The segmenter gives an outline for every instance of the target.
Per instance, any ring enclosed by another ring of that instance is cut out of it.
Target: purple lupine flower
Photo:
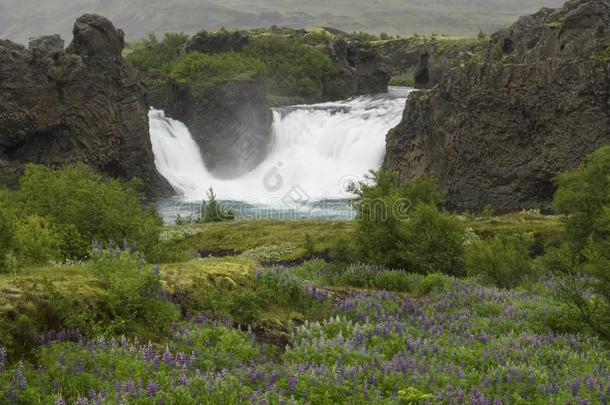
[[[55,405],[66,405],[66,403],[64,399],[63,400],[63,396],[60,395],[58,399],[55,401]]]
[[[168,347],[166,345],[166,349],[162,357],[163,361],[169,366],[172,366],[173,364],[173,359]]]
[[[4,369],[6,365],[7,361],[7,352],[5,348],[0,346],[0,371],[1,373]]]
[[[151,397],[155,396],[158,391],[159,387],[158,385],[152,382],[148,383],[146,391],[148,396]]]
[[[288,376],[288,380],[289,392],[292,394],[294,394],[298,381],[296,376],[295,376],[291,374]]]
[[[75,404],[76,405],[89,405],[89,400],[86,398],[82,398],[79,396],[76,401]]]
[[[580,390],[581,382],[579,379],[576,379],[572,381],[571,386],[572,394],[575,398],[577,396]]]
[[[20,361],[20,362],[15,373],[15,382],[21,391],[25,390],[25,389],[27,385],[27,381],[25,376],[24,365],[22,361]]]

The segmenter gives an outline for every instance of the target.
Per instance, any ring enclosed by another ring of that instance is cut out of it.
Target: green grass
[[[416,83],[415,82],[414,71],[402,73],[400,74],[392,77],[389,83],[390,86],[403,86],[414,87]]]
[[[279,260],[283,261],[294,260],[307,255],[306,242],[306,235],[310,236],[314,243],[315,251],[319,253],[324,252],[331,248],[338,239],[348,237],[355,231],[356,222],[340,221],[335,222],[327,221],[315,221],[305,220],[303,221],[242,221],[195,225],[190,225],[183,227],[168,228],[165,234],[174,234],[183,240],[177,242],[178,247],[197,253],[205,255],[215,255],[229,252],[236,253],[242,253],[257,248],[279,246],[286,244],[293,244],[295,249],[280,256]]]
[[[288,261],[300,259],[308,255],[306,247],[306,234],[314,241],[314,250],[316,254],[324,253],[333,247],[337,240],[349,238],[355,230],[357,225],[355,221],[321,221],[303,220],[301,221],[242,221],[172,227],[166,227],[164,237],[168,239],[174,238],[178,248],[186,249],[194,254],[213,255],[238,254],[262,247],[277,248],[290,244],[294,247],[291,251],[282,251],[276,261]],[[494,217],[484,217],[464,216],[460,218],[482,238],[489,238],[499,234],[524,233],[532,233],[537,245],[555,244],[563,225],[558,217],[541,215],[533,213],[523,212]]]

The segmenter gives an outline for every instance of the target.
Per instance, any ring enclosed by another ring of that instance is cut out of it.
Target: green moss
[[[415,82],[414,71],[411,70],[392,77],[389,83],[390,86],[401,86],[414,87],[416,83]]]

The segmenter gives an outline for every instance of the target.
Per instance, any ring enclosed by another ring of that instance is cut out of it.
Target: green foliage
[[[250,43],[243,51],[247,56],[261,60],[264,64],[264,75],[271,95],[283,97],[301,97],[307,100],[324,95],[328,98],[343,98],[349,95],[349,90],[343,80],[343,72],[341,67],[333,62],[327,54],[304,43],[299,39],[288,39],[274,34],[252,38]]]
[[[559,213],[566,215],[566,234],[570,243],[576,251],[583,252],[588,243],[594,243],[608,239],[610,234],[608,210],[610,209],[610,145],[600,149],[590,156],[585,164],[574,170],[563,173],[557,179],[558,188],[554,200],[554,205]]]
[[[367,32],[360,31],[358,32],[354,32],[350,34],[350,37],[358,41],[365,42],[372,42],[380,40],[380,37],[374,34],[367,33]]]
[[[415,78],[414,71],[409,71],[392,77],[389,82],[389,86],[396,86],[415,87],[416,83],[415,82]]]
[[[398,243],[398,254],[402,268],[419,273],[426,274],[438,272],[451,275],[463,275],[463,262],[465,227],[460,221],[449,213],[441,212],[433,205],[418,203],[415,207],[409,219],[404,222],[400,230],[401,237]]]
[[[290,243],[286,242],[278,245],[266,245],[251,249],[243,253],[243,256],[247,257],[263,262],[275,262],[280,261],[282,257],[289,255],[295,251],[295,246]]]
[[[52,261],[58,261],[63,259],[61,249],[63,242],[61,237],[56,227],[47,218],[35,216],[31,216],[16,224],[15,231],[15,252],[21,265],[28,266],[45,265]]]
[[[228,81],[249,79],[261,73],[265,68],[265,64],[258,59],[245,54],[232,52],[208,55],[197,52],[190,52],[173,61],[169,69],[169,78],[180,84],[187,85],[197,94],[207,99],[210,90],[215,87]]]
[[[159,41],[155,34],[151,34],[140,42],[132,45],[132,51],[127,55],[127,59],[139,70],[152,76],[169,73],[167,69],[170,63],[178,58],[182,49],[190,37],[182,33],[165,33],[162,41]]]
[[[235,219],[235,215],[233,212],[224,210],[216,198],[216,196],[211,186],[207,193],[207,201],[204,202],[203,209],[203,215],[201,219],[201,223],[209,223],[216,222],[231,221]]]
[[[7,270],[7,265],[6,261],[7,257],[11,252],[13,246],[14,234],[14,227],[13,223],[7,213],[6,213],[3,208],[0,204],[0,272]]]
[[[122,334],[132,334],[136,332],[141,336],[148,337],[156,336],[167,331],[170,326],[178,317],[178,313],[173,304],[165,299],[160,280],[159,270],[144,265],[139,257],[128,252],[115,249],[95,251],[87,265],[92,274],[98,281],[107,294],[106,301],[109,324],[105,327],[105,331],[113,335]]]
[[[130,186],[116,180],[106,180],[85,165],[68,166],[55,170],[35,165],[28,165],[15,198],[22,209],[22,215],[44,217],[62,231],[63,241],[60,245],[62,257],[86,256],[88,244],[95,240],[120,242],[124,240],[138,243],[138,249],[146,253],[153,251],[158,244],[161,221],[157,214],[151,209],[142,209],[142,196]]]
[[[552,252],[547,259],[547,266],[564,280],[560,291],[563,299],[577,309],[581,318],[603,338],[610,340],[610,255],[610,146],[605,146],[594,153],[579,168],[562,174],[557,179],[558,188],[554,201],[555,206],[559,212],[566,215],[566,243],[560,248]],[[590,288],[594,294],[586,293]]]
[[[500,235],[487,240],[481,240],[472,244],[467,247],[465,258],[466,271],[469,276],[479,276],[486,282],[501,288],[511,288],[515,287],[532,276],[534,271],[533,263],[528,256],[533,242],[531,235],[522,234],[514,235]]]
[[[406,181],[399,185],[398,177],[394,172],[380,171],[373,172],[368,182],[352,187],[356,197],[354,204],[357,214],[358,227],[354,239],[354,244],[361,259],[366,262],[423,273],[442,272],[449,274],[458,274],[462,272],[461,258],[463,247],[465,228],[457,219],[446,213],[440,212],[436,207],[443,199],[443,195],[437,191],[435,179],[424,177],[410,181]]]

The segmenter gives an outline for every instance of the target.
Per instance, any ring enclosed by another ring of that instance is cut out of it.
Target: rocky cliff
[[[390,73],[381,67],[381,60],[376,50],[367,46],[361,42],[350,40],[345,40],[343,35],[338,35],[336,39],[329,43],[327,47],[327,52],[336,63],[340,64],[344,72],[344,79],[351,94],[356,95],[382,93],[386,92],[390,77]]]
[[[608,52],[610,41],[610,3],[606,0],[572,0],[559,10],[544,9],[535,15],[521,18],[517,23],[492,37],[486,59],[481,63],[470,62],[451,69],[432,90],[412,93],[408,99],[402,122],[388,134],[385,167],[399,171],[402,178],[411,178],[426,174],[437,176],[441,186],[447,193],[449,207],[459,210],[478,210],[488,204],[503,210],[548,206],[554,192],[553,177],[560,172],[577,166],[585,156],[604,144],[610,143],[610,56]]]
[[[461,38],[449,37],[434,35],[436,36],[415,36],[410,38],[382,41],[373,45],[373,49],[378,56],[380,69],[393,75],[409,74],[413,76],[413,85],[419,88],[428,88],[436,85],[449,70],[463,63],[480,60],[486,48],[486,40],[475,38]]]
[[[122,31],[115,28],[109,20],[95,15],[84,15],[75,22],[73,33],[75,38],[66,50],[60,36],[45,37],[31,41],[29,48],[7,41],[0,41],[0,171],[5,179],[19,173],[24,163],[33,162],[53,166],[76,162],[82,162],[110,176],[120,178],[142,178],[149,194],[169,193],[169,186],[156,171],[149,135],[146,98],[135,71],[123,58],[124,36]]]

